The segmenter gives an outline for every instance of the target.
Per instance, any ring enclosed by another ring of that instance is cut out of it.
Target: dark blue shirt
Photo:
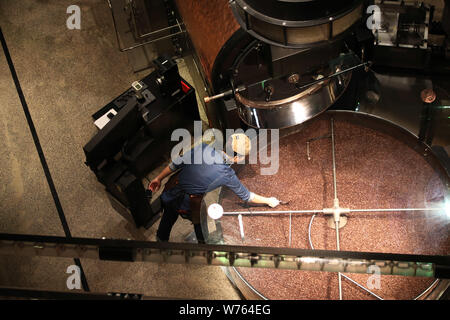
[[[189,194],[203,194],[222,186],[228,187],[239,197],[244,201],[249,201],[251,194],[249,191],[240,181],[237,177],[234,171],[226,161],[222,152],[218,152],[212,147],[205,143],[195,147],[181,157],[174,160],[170,165],[171,170],[180,170],[177,186],[170,190],[164,191],[161,197],[163,202],[168,203],[182,196],[180,207],[177,209],[185,210],[189,210]],[[195,164],[194,160],[201,160],[202,164]],[[185,160],[190,158],[190,162]]]

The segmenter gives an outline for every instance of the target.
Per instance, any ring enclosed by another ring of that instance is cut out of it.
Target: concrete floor
[[[144,76],[134,74],[126,54],[118,51],[110,12],[106,0],[1,0],[0,5],[0,23],[5,37],[63,208],[72,234],[76,237],[98,237],[154,240],[156,227],[137,230],[112,209],[102,187],[84,163],[83,145],[97,132],[91,118],[93,113],[127,89],[133,81]],[[2,52],[0,56],[0,161],[2,165],[0,172],[0,232],[64,236],[63,231],[5,58]],[[92,292],[132,292],[158,297],[205,299],[240,299],[220,267],[210,267],[157,264],[102,262],[91,260],[81,260]],[[52,290],[66,290],[66,268],[74,263],[72,259],[7,257],[0,256],[0,286],[28,287]],[[68,30],[66,26],[66,8],[73,3],[81,7],[81,30]],[[187,222],[179,220],[173,233],[172,241],[182,241],[191,227]]]

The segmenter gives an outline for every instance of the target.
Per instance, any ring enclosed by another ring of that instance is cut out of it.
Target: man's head
[[[241,156],[246,156],[250,153],[251,149],[251,142],[248,136],[242,133],[237,133],[230,136],[232,150],[236,153]]]
[[[242,133],[237,133],[232,135],[231,135],[229,139],[227,141],[226,151],[229,156],[236,162],[240,161],[251,152],[251,142],[248,136]]]

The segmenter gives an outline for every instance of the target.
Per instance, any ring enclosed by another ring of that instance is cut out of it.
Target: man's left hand
[[[154,192],[158,191],[161,185],[161,181],[159,179],[155,178],[156,179],[152,180],[149,186],[149,189],[153,192]]]

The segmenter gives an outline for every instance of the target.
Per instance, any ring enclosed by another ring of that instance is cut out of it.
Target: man
[[[227,142],[231,147],[236,156],[227,155],[224,151],[219,152],[206,143],[196,146],[181,158],[191,160],[188,165],[180,161],[174,161],[168,166],[150,183],[149,188],[152,192],[156,192],[160,188],[162,180],[175,171],[180,171],[169,180],[161,197],[164,210],[157,233],[157,241],[168,241],[171,230],[177,219],[179,214],[189,216],[193,223],[198,242],[204,243],[199,216],[200,205],[204,194],[217,188],[223,186],[230,188],[239,198],[246,202],[265,204],[273,208],[279,205],[280,201],[273,197],[267,198],[251,192],[240,182],[230,165],[240,161],[249,154],[251,147],[250,139],[244,134],[233,134]],[[202,159],[202,164],[194,164],[194,159]]]

